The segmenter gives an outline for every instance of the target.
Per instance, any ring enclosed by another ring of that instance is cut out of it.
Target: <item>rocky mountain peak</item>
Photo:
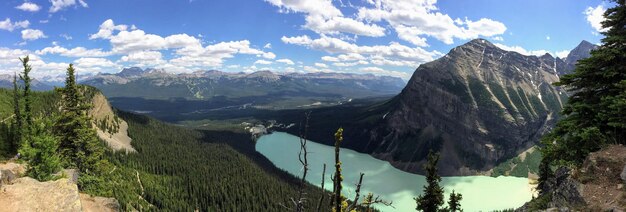
[[[590,52],[593,50],[598,48],[599,46],[596,45],[589,42],[585,40],[584,39],[581,43],[572,50],[571,50],[567,56],[564,60],[567,66],[566,68],[567,72],[565,73],[571,73],[575,68],[575,66],[578,60],[590,57]]]
[[[141,75],[144,73],[144,70],[138,67],[129,67],[131,68],[126,68],[122,69],[122,71],[116,74],[117,76],[124,77],[140,76]]]

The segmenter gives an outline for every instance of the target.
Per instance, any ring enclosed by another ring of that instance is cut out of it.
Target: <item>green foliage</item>
[[[555,85],[567,88],[572,94],[563,110],[564,119],[559,120],[554,130],[542,138],[544,160],[541,169],[540,185],[544,185],[547,178],[550,174],[550,166],[557,165],[569,165],[580,166],[590,152],[596,151],[604,145],[609,143],[620,144],[626,144],[626,114],[624,110],[626,103],[626,44],[626,27],[626,0],[612,0],[617,4],[605,12],[605,20],[601,23],[607,30],[599,48],[591,52],[591,57],[578,61],[574,73],[563,76]]]
[[[441,182],[441,178],[438,174],[438,170],[437,165],[439,158],[439,154],[432,151],[430,151],[428,155],[428,162],[424,165],[424,169],[426,172],[426,179],[427,185],[424,186],[423,194],[415,198],[417,205],[416,210],[420,210],[426,212],[437,212],[444,202],[443,188],[438,184]]]
[[[115,186],[113,191],[115,198],[119,200],[123,210],[139,209],[139,208],[162,211],[192,211],[196,209],[203,211],[285,211],[281,204],[291,204],[289,197],[297,196],[300,180],[278,169],[266,158],[255,150],[254,144],[248,134],[219,131],[200,131],[183,128],[167,124],[142,116],[121,112],[118,115],[129,123],[129,136],[133,138],[132,145],[139,152],[128,154],[117,152],[111,155],[111,161],[117,168],[112,173]],[[313,185],[306,184],[305,191],[309,200],[305,202],[305,208],[316,208],[317,201],[324,192]]]
[[[525,153],[524,161],[518,156],[505,161],[499,164],[492,169],[491,177],[503,176],[528,177],[528,173],[539,174],[539,165],[542,157],[541,155],[541,151],[535,150],[534,151]]]
[[[19,102],[20,102],[20,98],[19,87],[17,83],[17,78],[14,74],[13,83],[13,96],[14,116],[14,120],[12,124],[12,129],[13,129],[10,137],[7,137],[7,139],[11,139],[9,149],[12,152],[17,150],[21,144],[22,133],[22,129],[23,125],[22,120],[21,110]]]
[[[59,139],[48,130],[52,125],[51,119],[36,119],[29,131],[29,135],[25,137],[24,141],[19,151],[25,161],[26,160],[29,164],[27,174],[28,175],[40,181],[45,181],[55,179],[52,175],[60,170],[60,158],[57,152]]]
[[[90,175],[93,174],[97,175],[109,166],[108,162],[103,158],[106,147],[103,142],[99,140],[95,131],[92,127],[91,119],[86,112],[92,107],[85,99],[84,94],[88,89],[85,88],[81,89],[76,83],[74,69],[72,63],[67,70],[66,86],[62,89],[57,89],[62,96],[62,104],[61,115],[55,127],[56,133],[61,138],[60,151],[62,153],[65,166],[72,167],[76,167],[84,174]],[[83,184],[79,182],[79,186],[88,186]]]
[[[451,212],[456,212],[458,211],[460,212],[464,211],[461,209],[460,201],[462,200],[462,194],[458,193],[456,193],[453,191],[450,195],[449,197],[448,206],[447,210]]]
[[[28,64],[29,60],[29,56],[24,57],[19,59],[21,60],[24,69],[20,77],[24,84],[23,96],[24,102],[24,111],[23,116],[25,121],[26,127],[27,130],[30,125],[32,125],[32,112],[31,99],[30,97],[31,91],[30,87],[31,79],[29,75],[31,70],[32,70],[31,66]]]
[[[497,113],[502,118],[504,114],[504,110],[501,109],[496,102],[492,100],[492,96],[487,89],[487,88],[479,79],[473,78],[469,78],[468,81],[471,92],[474,99],[480,108],[483,108],[484,110],[493,111]]]

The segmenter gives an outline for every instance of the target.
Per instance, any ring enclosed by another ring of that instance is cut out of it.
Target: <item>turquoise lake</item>
[[[377,159],[369,155],[341,148],[341,157],[344,180],[343,184],[344,188],[343,192],[346,197],[353,199],[355,187],[360,172],[364,174],[361,196],[370,192],[392,202],[395,208],[380,205],[376,207],[384,212],[405,211],[415,211],[416,204],[414,198],[420,194],[425,183],[425,177],[423,176],[402,171],[391,166],[388,162]],[[532,189],[527,178],[509,177],[466,176],[464,177],[443,177],[442,182],[446,192],[445,196],[446,200],[452,190],[463,195],[462,206],[465,211],[486,211],[499,210],[519,207],[532,198]],[[299,138],[290,134],[278,132],[260,137],[255,148],[278,167],[300,177],[302,173],[302,167],[298,160],[299,144]],[[310,169],[306,180],[315,185],[320,185],[323,166],[324,162],[327,167],[325,185],[326,190],[332,189],[332,182],[329,177],[334,171],[334,147],[312,142],[307,142],[307,148],[309,152],[308,159]]]

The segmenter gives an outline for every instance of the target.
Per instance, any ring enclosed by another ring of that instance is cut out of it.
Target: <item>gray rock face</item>
[[[566,69],[564,70],[563,74],[568,74],[575,69],[575,66],[578,60],[590,57],[590,52],[593,50],[598,48],[598,46],[591,43],[585,40],[583,40],[578,46],[571,51],[565,59],[564,61],[566,65]]]
[[[580,207],[586,205],[585,201],[581,194],[581,185],[571,177],[571,170],[565,167],[561,167],[555,172],[555,176],[550,183],[550,187],[549,192],[552,196],[552,200],[549,206],[552,207],[568,207],[573,208]]]
[[[422,172],[420,164],[424,163],[429,149],[441,151],[440,174],[447,175],[474,175],[476,171],[489,169],[500,160],[508,158],[533,145],[543,133],[551,127],[566,98],[565,94],[551,84],[558,80],[554,57],[525,56],[518,53],[505,51],[482,39],[476,39],[452,50],[442,58],[422,65],[415,71],[407,86],[390,104],[381,124],[365,134],[370,141],[366,147],[358,150],[372,153],[376,157],[387,160],[399,168],[418,173]]]
[[[625,184],[626,182],[626,165],[624,165],[624,169],[622,170],[622,174],[618,175],[622,178],[622,182],[623,180]]]

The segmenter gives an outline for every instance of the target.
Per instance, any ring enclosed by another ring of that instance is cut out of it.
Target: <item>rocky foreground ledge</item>
[[[6,163],[0,163],[0,200],[1,210],[6,212],[31,211],[60,211],[77,212],[81,211],[100,212],[118,211],[120,206],[116,200],[112,198],[96,197],[80,193],[76,184],[77,176],[73,170],[64,170],[65,175],[70,177],[60,179],[53,181],[41,182],[29,177],[19,177],[24,175],[26,169],[25,165],[11,162]]]
[[[540,197],[524,205],[515,211],[537,211],[536,205],[541,205],[548,208],[544,211],[603,211],[622,212],[626,211],[626,147],[621,145],[610,145],[599,151],[591,153],[580,168],[576,169],[572,169],[565,167],[561,167],[556,170],[554,176],[548,180],[544,189],[546,192],[547,197]]]

